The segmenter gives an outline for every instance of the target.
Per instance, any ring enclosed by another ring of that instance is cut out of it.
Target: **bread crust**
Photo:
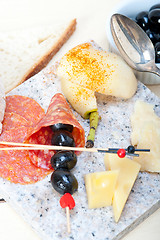
[[[65,30],[62,34],[61,36],[55,44],[54,42],[54,44],[50,50],[43,56],[30,68],[19,82],[17,82],[16,86],[13,87],[13,88],[6,92],[7,93],[9,92],[22,83],[39,72],[45,67],[47,66],[47,65],[53,57],[66,42],[74,32],[75,31],[77,22],[76,19],[73,19]]]

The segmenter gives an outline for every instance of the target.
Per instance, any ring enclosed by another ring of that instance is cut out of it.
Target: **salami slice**
[[[33,128],[32,127],[20,126],[22,127],[13,128],[9,130],[5,131],[4,130],[0,136],[0,141],[15,142],[21,143],[25,142],[28,137],[33,130]]]
[[[44,111],[37,102],[32,99],[22,96],[15,95],[13,96],[9,96],[5,99],[7,99],[7,103],[6,110],[3,122],[3,131],[0,137],[0,141],[6,141],[22,143],[25,142],[28,137],[33,130],[33,126],[45,115]],[[22,151],[8,150],[10,151],[0,151],[0,176],[14,183],[27,184],[31,184],[41,180],[48,175],[51,171],[46,170],[38,168],[32,163],[30,159],[28,150]],[[1,145],[2,148],[7,146]]]
[[[68,124],[73,125],[73,132],[72,132],[75,143],[77,147],[83,147],[85,143],[85,137],[84,130],[78,122],[74,116],[67,102],[62,94],[56,94],[51,100],[47,113],[45,114],[43,110],[34,100],[21,96],[11,96],[7,97],[7,105],[4,122],[4,129],[0,137],[0,141],[5,141],[23,143],[29,143],[50,145],[52,136],[54,134],[49,126],[58,123]],[[27,184],[34,183],[42,179],[54,170],[51,168],[50,160],[54,153],[54,151],[42,150],[25,150],[21,151],[12,149],[8,151],[0,151],[0,176],[14,183]],[[4,147],[2,144],[0,147]]]
[[[35,100],[28,97],[17,95],[13,95],[11,96],[7,96],[6,99],[6,108],[5,112],[11,113],[12,112],[16,113],[28,120],[31,126],[34,125],[35,125],[44,117],[45,113],[43,109]]]
[[[40,122],[36,125],[27,141],[28,142],[34,144],[47,144],[51,145],[51,139],[53,134],[54,134],[49,126],[59,123],[68,124],[73,125],[73,130],[72,134],[76,145],[76,147],[84,147],[85,143],[85,135],[84,130],[77,120],[73,114],[71,109],[70,109],[69,105],[63,95],[59,93],[57,93],[57,94],[53,96],[50,103],[46,114],[44,118],[42,118]],[[53,156],[54,152],[52,151],[47,150],[45,151],[37,150],[35,151],[30,151],[29,154],[33,163],[34,164],[38,167],[49,169],[51,168],[50,162],[51,156]],[[33,154],[35,154],[34,156],[33,158]]]
[[[28,121],[23,117],[16,113],[12,112],[11,113],[7,112],[6,112],[4,116],[3,125],[3,132],[6,131],[10,130],[10,129],[19,127],[24,126],[30,126],[30,125],[29,121]]]
[[[18,151],[20,150],[14,151],[16,150],[11,150],[7,151],[0,151],[0,176],[14,183],[27,184],[35,183],[36,182],[41,180],[50,173],[50,171],[38,168],[32,163],[30,158],[29,156],[29,152],[28,150]],[[27,139],[30,134],[31,130],[32,132],[32,127],[27,127],[23,126],[21,127],[13,128],[7,131],[3,131],[3,132],[0,137],[0,141],[2,141],[23,142]],[[1,145],[0,147],[4,147],[4,145]]]
[[[31,150],[30,152],[29,150],[29,155],[32,162],[35,166],[46,169],[52,169],[52,167],[50,161],[52,156],[54,155],[55,151],[49,150],[42,150],[44,151],[38,150]],[[51,145],[52,132],[50,128],[51,127],[41,127],[39,131],[35,133],[29,138],[28,142],[34,144],[38,144]]]
[[[3,152],[2,150],[0,153],[0,175],[1,177],[10,181],[14,183],[27,184],[31,184],[41,180],[48,175],[51,171],[46,170],[41,168],[37,168],[35,165],[34,166],[30,160],[28,153],[28,151],[13,151],[11,150],[4,153]]]

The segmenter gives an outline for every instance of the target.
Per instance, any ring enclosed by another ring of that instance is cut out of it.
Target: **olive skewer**
[[[55,190],[61,194],[69,193],[72,194],[78,189],[78,183],[76,179],[72,173],[70,173],[70,170],[75,166],[77,162],[77,158],[74,152],[72,151],[58,151],[52,156],[51,160],[51,164],[55,171],[52,173],[51,180],[52,185]],[[51,126],[52,129],[54,133],[51,142],[54,145],[63,146],[67,146],[71,147],[75,146],[75,143],[71,132],[67,131],[67,129],[68,125],[64,124],[60,124],[60,129],[58,124],[58,128],[55,128],[55,126]],[[70,131],[70,127],[69,125],[69,129]]]
[[[69,210],[70,210],[75,207],[75,202],[72,196],[73,193],[78,190],[78,184],[77,180],[73,174],[69,171],[76,165],[77,161],[77,157],[74,151],[56,151],[56,152],[51,158],[51,165],[55,171],[52,173],[51,178],[51,183],[53,188],[58,192],[63,195],[60,199],[60,203],[61,207],[66,209],[67,223],[68,234],[69,232],[70,234],[70,219]],[[51,140],[51,144],[55,146],[64,146],[75,147],[75,144],[73,136],[72,137],[73,126],[66,124],[59,123],[52,126],[51,127],[51,128],[54,133]]]

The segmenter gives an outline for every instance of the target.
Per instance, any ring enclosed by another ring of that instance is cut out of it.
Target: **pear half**
[[[92,123],[90,126],[90,132],[87,139],[87,143],[86,147],[92,147],[94,144],[94,137],[97,126],[97,123],[99,118],[97,110],[97,104],[95,96],[95,92],[120,98],[127,99],[132,97],[136,91],[137,87],[137,81],[130,67],[125,63],[121,57],[115,54],[96,49],[91,43],[85,43],[75,47],[66,53],[62,58],[59,64],[57,71],[57,75],[61,81],[61,87],[63,92],[65,96],[71,104],[74,109],[84,118],[89,118]]]
[[[83,90],[79,95],[75,94],[76,100],[72,100],[72,105],[74,109],[84,117],[86,112],[88,112],[88,104],[91,105],[92,103],[89,102],[86,97],[86,90],[93,96],[94,92],[98,92],[102,94],[114,96],[120,98],[128,99],[132,97],[136,91],[137,87],[137,81],[131,69],[124,61],[121,57],[113,53],[108,53],[104,51],[95,49],[90,43],[86,43],[77,46],[64,55],[61,60],[57,70],[57,74],[61,81],[61,85],[64,91],[66,84],[73,82],[74,86],[77,85],[77,88],[81,87],[85,88],[84,92],[83,94]],[[79,96],[79,101],[80,101],[85,99],[87,104],[84,104],[82,113],[81,109],[81,105],[77,105],[77,96]],[[95,108],[95,96],[89,100],[93,101],[93,109]],[[77,92],[76,87],[75,87],[75,91]],[[71,91],[69,92],[73,91],[73,87]],[[84,97],[82,96],[84,93]]]
[[[61,87],[62,89],[62,91],[74,109],[84,118],[89,118],[89,113],[94,112],[92,111],[97,111],[97,105],[96,98],[93,91],[89,89],[85,88],[70,81],[62,81]]]

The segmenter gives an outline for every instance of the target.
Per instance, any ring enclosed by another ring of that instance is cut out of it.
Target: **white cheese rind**
[[[155,113],[153,109],[153,105],[147,103],[142,101],[137,101],[134,108],[134,112],[131,117],[131,124],[132,128],[131,139],[132,144],[141,149],[146,149],[144,148],[150,149],[150,152],[141,152],[139,157],[138,158],[134,158],[134,162],[135,161],[141,164],[141,171],[156,172],[160,172],[160,119]]]

